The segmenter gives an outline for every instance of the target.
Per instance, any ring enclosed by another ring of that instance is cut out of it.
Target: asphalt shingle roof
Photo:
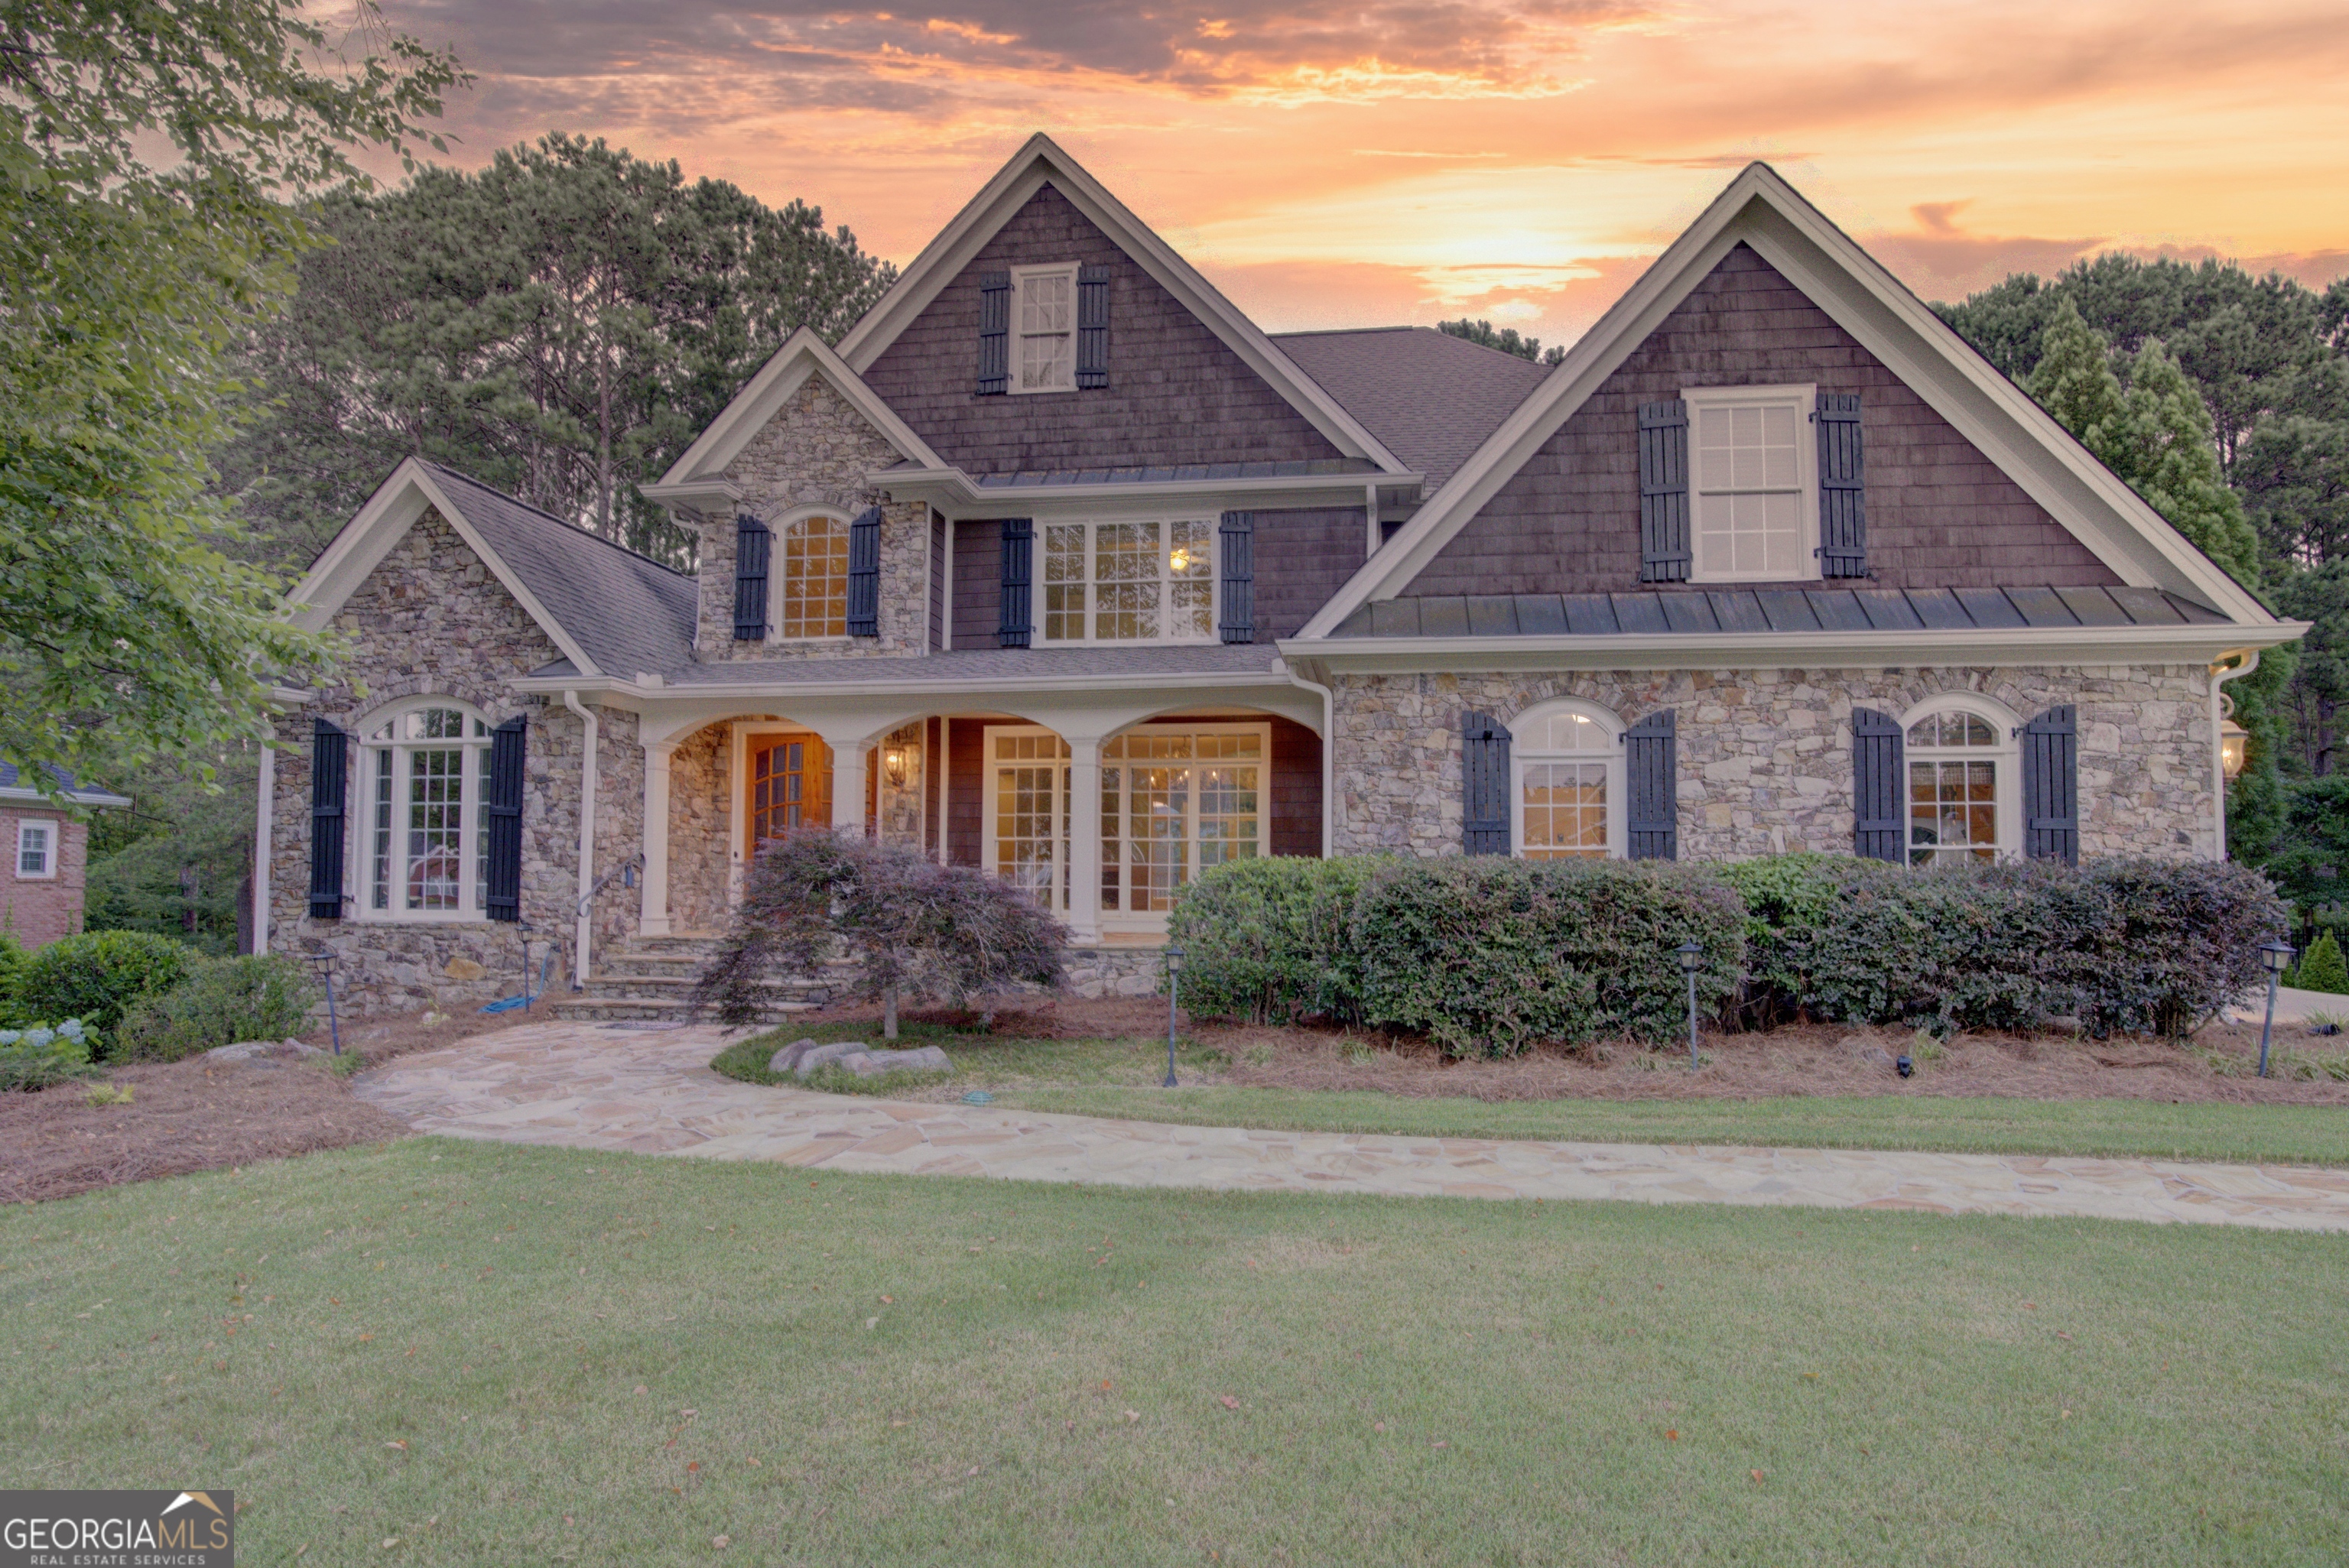
[[[449,469],[432,464],[433,475],[453,505],[604,673],[625,680],[639,671],[667,671],[688,658],[695,631],[698,593],[694,580]]]
[[[1550,372],[1544,366],[1424,327],[1409,326],[1275,335],[1273,341],[1410,468],[1425,474],[1431,496]]]
[[[2093,586],[1988,589],[1888,589],[1683,591],[1579,594],[1434,596],[1376,601],[1354,612],[1330,634],[1336,637],[1585,635],[1900,630],[1949,630],[2217,624],[2227,618],[2191,600],[2153,588]]]

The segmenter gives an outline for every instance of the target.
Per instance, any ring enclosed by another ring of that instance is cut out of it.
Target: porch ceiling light
[[[2229,717],[2220,723],[2220,756],[2224,776],[2230,779],[2239,777],[2246,766],[2248,730]]]

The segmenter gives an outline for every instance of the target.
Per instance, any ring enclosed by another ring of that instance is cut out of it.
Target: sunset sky
[[[737,182],[771,204],[803,198],[887,259],[906,262],[1032,130],[1050,132],[1258,321],[1273,330],[1481,315],[1557,342],[1577,335],[1742,165],[1765,158],[1926,298],[1952,298],[2017,269],[2050,271],[2100,247],[2237,257],[2319,284],[2349,270],[2349,38],[2337,1],[1833,5],[1772,0],[1309,0],[1273,8],[1177,0],[911,0],[885,10],[802,0],[383,0],[391,26],[460,52],[480,79],[450,102],[453,161],[472,166],[497,147],[560,128]]]

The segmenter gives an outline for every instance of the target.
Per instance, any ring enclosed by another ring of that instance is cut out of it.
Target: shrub
[[[12,932],[0,931],[0,1027],[16,1026],[32,1021],[20,1013],[17,994],[21,973],[28,956]]]
[[[316,989],[302,965],[279,954],[206,960],[181,984],[170,991],[145,995],[131,1002],[114,1037],[113,1057],[171,1061],[220,1046],[255,1039],[279,1039],[297,1031],[306,1022]]]
[[[2333,934],[2326,930],[2309,948],[2298,965],[2294,983],[2302,989],[2332,993],[2349,993],[2349,961],[2345,961],[2342,948]]]
[[[1196,1016],[1238,1017],[1259,1023],[1289,1023],[1309,1017],[1341,1024],[1361,1022],[1362,972],[1350,932],[1353,903],[1372,873],[1387,861],[1380,856],[1321,859],[1283,857],[1236,861],[1213,868],[1183,891],[1169,919],[1169,941],[1185,953],[1181,996]]]
[[[181,943],[157,934],[105,930],[67,937],[30,954],[20,971],[16,989],[17,1006],[30,1016],[78,1018],[93,1030],[109,1037],[116,1030],[129,1004],[146,993],[171,989],[184,980],[201,955]]]
[[[0,1029],[0,1092],[36,1090],[75,1078],[94,1077],[98,1070],[91,1062],[92,1034],[79,1018],[67,1018],[53,1026],[37,1025],[23,1029]]]
[[[738,1026],[758,1022],[768,1011],[767,981],[777,975],[814,973],[837,955],[854,962],[858,991],[885,1004],[884,1037],[895,1038],[899,996],[944,994],[956,1002],[1021,980],[1056,985],[1061,976],[1061,927],[1019,887],[974,868],[940,866],[915,850],[810,827],[793,830],[761,851],[753,863],[731,927],[698,979],[690,1006]]]
[[[1577,1042],[1600,1037],[1671,1038],[1687,1026],[1686,987],[1673,949],[1692,937],[1704,947],[1705,966],[1699,975],[1699,1006],[1716,1010],[1734,989],[1744,960],[1744,909],[1735,892],[1708,868],[1576,860],[1541,861],[1481,858],[1381,863],[1355,897],[1350,936],[1362,969],[1363,1017],[1371,1025],[1424,1033],[1448,1054],[1516,1055],[1538,1039]]]
[[[2083,972],[2072,979],[2078,1014],[2094,1032],[2151,1031],[2176,1037],[2193,1030],[2224,1006],[2264,987],[2266,981],[2260,948],[2287,930],[2288,911],[2263,873],[2240,864],[2116,858],[2089,863],[2078,874],[2094,892],[2106,915],[2093,948],[2081,954]]]

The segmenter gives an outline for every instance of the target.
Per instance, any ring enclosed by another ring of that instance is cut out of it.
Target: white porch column
[[[833,742],[832,807],[832,823],[835,830],[844,826],[862,831],[868,766],[867,748],[861,741]]]
[[[676,747],[675,741],[645,745],[645,806],[643,828],[644,876],[640,931],[644,936],[667,936],[671,932],[668,906],[668,846],[670,806],[670,764]]]
[[[1068,921],[1074,944],[1093,945],[1101,942],[1102,842],[1100,819],[1102,789],[1100,738],[1070,737],[1071,759],[1069,811],[1070,903]]]

